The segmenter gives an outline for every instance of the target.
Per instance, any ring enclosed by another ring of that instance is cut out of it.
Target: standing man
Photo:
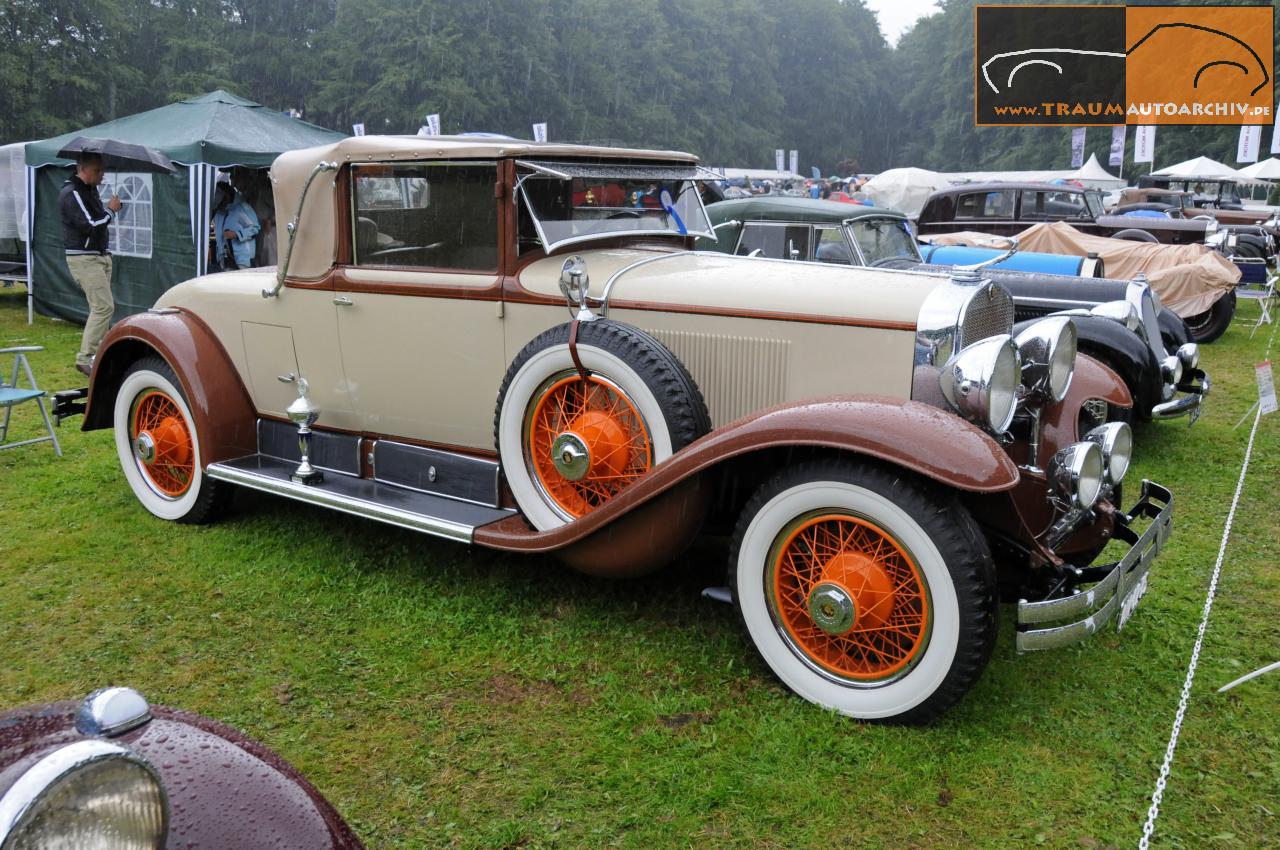
[[[60,192],[59,205],[66,259],[69,271],[86,296],[90,310],[76,358],[76,368],[86,376],[91,373],[94,356],[110,325],[114,310],[114,301],[111,289],[111,258],[108,252],[108,224],[122,206],[119,196],[113,196],[104,208],[96,187],[102,182],[104,171],[100,154],[84,153],[78,159],[76,172],[64,185]]]

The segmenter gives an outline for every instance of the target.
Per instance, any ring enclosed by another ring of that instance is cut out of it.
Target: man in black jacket
[[[89,153],[79,157],[76,172],[61,189],[59,203],[67,265],[72,276],[85,293],[90,311],[76,358],[76,368],[86,375],[90,375],[94,356],[110,325],[114,309],[114,301],[111,290],[111,258],[108,252],[108,224],[122,206],[119,196],[113,196],[104,208],[96,188],[103,180],[103,164],[100,155]]]

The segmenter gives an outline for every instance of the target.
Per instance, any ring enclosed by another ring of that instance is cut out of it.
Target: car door
[[[334,299],[341,347],[350,396],[364,432],[459,447],[492,450],[493,409],[506,362],[503,339],[496,162],[434,162],[352,165],[350,179],[351,257],[335,274]]]

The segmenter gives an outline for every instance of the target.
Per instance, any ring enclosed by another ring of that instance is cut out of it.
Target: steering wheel
[[[914,263],[910,258],[897,256],[883,257],[869,264],[868,268],[898,268],[900,264],[905,265]]]
[[[636,218],[638,219],[642,217],[642,212],[635,210],[623,210],[606,216],[606,220],[610,220],[624,218]]]

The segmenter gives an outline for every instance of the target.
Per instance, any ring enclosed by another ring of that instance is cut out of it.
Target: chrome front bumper
[[[1202,369],[1197,368],[1186,371],[1177,386],[1177,391],[1185,394],[1153,407],[1151,413],[1152,418],[1159,420],[1176,418],[1186,415],[1190,416],[1189,424],[1193,424],[1200,415],[1203,399],[1208,396],[1211,390],[1211,383],[1207,375]]]
[[[1128,514],[1116,514],[1115,539],[1131,544],[1130,548],[1118,562],[1100,567],[1088,567],[1078,571],[1078,583],[1096,582],[1087,589],[1065,597],[1033,602],[1020,599],[1017,609],[1016,649],[1020,652],[1056,648],[1078,642],[1092,636],[1119,614],[1117,629],[1122,628],[1145,592],[1149,568],[1171,533],[1173,498],[1169,490],[1144,479],[1140,499]],[[1132,523],[1144,515],[1153,521],[1140,536],[1132,530]],[[1047,622],[1057,624],[1038,628]]]

